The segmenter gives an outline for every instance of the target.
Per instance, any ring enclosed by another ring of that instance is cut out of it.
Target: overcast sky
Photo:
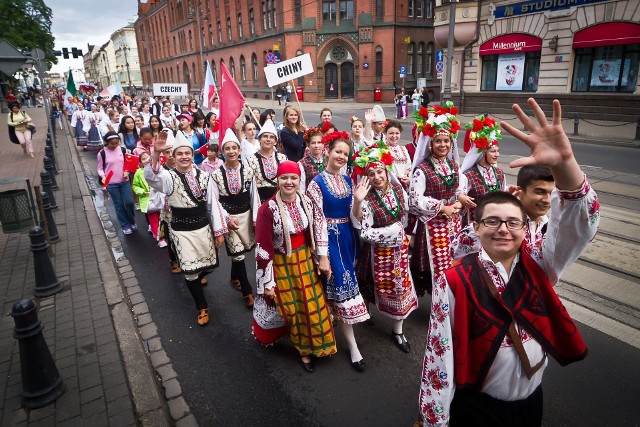
[[[53,14],[52,25],[52,31],[55,38],[55,50],[61,50],[64,46],[70,50],[74,47],[82,50],[83,54],[87,52],[87,45],[91,44],[99,46],[107,42],[113,32],[133,21],[137,18],[137,0],[82,0],[78,1],[62,0],[45,0],[45,4],[52,9]],[[66,71],[70,68],[77,69],[83,69],[82,58],[74,59],[65,59],[58,56],[58,64],[54,65],[51,71],[61,73]]]

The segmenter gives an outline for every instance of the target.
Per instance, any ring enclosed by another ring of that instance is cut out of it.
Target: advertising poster
[[[525,53],[515,53],[513,54],[503,54],[499,55],[498,60],[497,71],[496,90],[522,90],[525,61]]]
[[[616,60],[594,60],[591,78],[591,86],[606,87],[614,87],[618,85],[620,73],[621,59]]]

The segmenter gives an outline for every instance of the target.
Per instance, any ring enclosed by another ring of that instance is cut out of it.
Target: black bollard
[[[36,304],[31,299],[23,299],[14,303],[11,314],[15,324],[13,337],[19,341],[20,361],[22,385],[21,404],[24,408],[33,409],[43,407],[53,402],[65,392],[65,386],[63,380],[58,371],[53,358],[42,333],[43,327],[38,317]]]
[[[48,146],[52,147],[53,146],[52,143],[52,139],[50,135],[51,134],[47,134],[46,141],[46,146]]]
[[[43,203],[43,208],[45,212],[45,216],[49,233],[49,237],[51,242],[56,243],[60,241],[60,239],[50,203],[49,202],[49,196],[46,192],[42,192],[41,195]]]
[[[57,184],[57,179],[55,178],[55,174],[53,170],[53,165],[51,159],[46,156],[43,158],[44,168],[49,174],[49,177],[52,183],[52,189],[54,190],[58,190],[59,188]]]
[[[575,113],[574,116],[574,129],[573,134],[574,136],[578,136],[579,121],[579,117],[578,113]]]
[[[56,167],[55,156],[54,152],[53,147],[47,146],[45,146],[45,156],[50,158],[53,166],[53,171],[55,175],[58,175],[58,171]]]
[[[41,184],[45,192],[49,195],[49,199],[51,206],[52,210],[56,211],[58,208],[53,192],[52,183],[49,174],[45,169],[40,174],[41,180]]]
[[[34,296],[39,298],[49,296],[59,292],[63,288],[62,283],[58,280],[52,264],[47,250],[49,246],[45,238],[44,231],[41,227],[33,227],[28,234],[31,242],[30,249],[33,253],[34,257],[35,283]]]

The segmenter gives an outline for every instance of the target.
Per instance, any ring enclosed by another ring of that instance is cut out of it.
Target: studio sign
[[[494,13],[494,17],[498,19],[527,14],[548,11],[560,10],[578,6],[583,6],[611,0],[531,0],[529,1],[521,2],[497,7]]]

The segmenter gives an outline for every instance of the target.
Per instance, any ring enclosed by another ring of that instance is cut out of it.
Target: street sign
[[[399,73],[402,75],[402,74],[406,74],[406,65],[405,67],[404,65],[399,67]],[[402,78],[402,76],[400,77]]]
[[[267,64],[275,64],[276,62],[276,57],[274,53],[272,52],[268,52],[265,57]]]
[[[444,50],[437,50],[436,53],[436,60],[440,62],[444,60]]]
[[[314,72],[310,54],[300,55],[293,58],[264,68],[264,70],[268,86],[273,87],[277,85],[300,77]]]
[[[435,66],[437,72],[440,73],[444,71],[444,63],[440,61],[439,60],[436,64],[436,68]]]
[[[406,76],[407,75],[402,73],[398,76],[403,79],[406,77]]]
[[[274,52],[274,54],[276,58],[275,62],[276,64],[281,62],[281,55],[279,51],[275,51],[277,52]]]
[[[187,84],[165,83],[153,83],[153,96],[188,96],[188,89]]]
[[[437,74],[437,78],[438,80],[442,80],[443,78],[443,74],[442,72],[438,72]]]

